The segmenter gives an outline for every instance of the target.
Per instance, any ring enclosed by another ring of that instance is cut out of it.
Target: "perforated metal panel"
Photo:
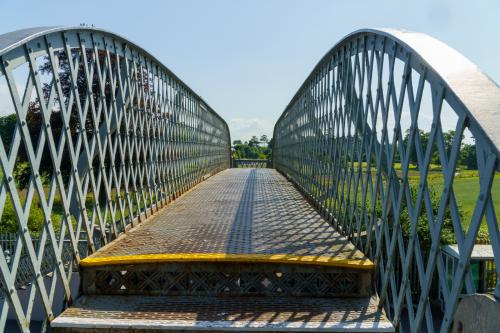
[[[83,294],[88,295],[121,295],[220,296],[231,296],[310,297],[369,297],[371,293],[371,285],[372,275],[370,270],[366,270],[332,267],[268,264],[220,263],[206,262],[204,263],[169,263],[161,265],[133,265],[84,268],[83,283]]]

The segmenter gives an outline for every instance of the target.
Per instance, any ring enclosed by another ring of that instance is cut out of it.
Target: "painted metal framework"
[[[438,40],[422,34],[395,30],[361,30],[348,35],[330,50],[315,67],[286,108],[274,128],[274,167],[287,176],[296,184],[340,232],[346,235],[374,261],[377,267],[378,294],[392,321],[403,331],[447,332],[450,328],[459,297],[464,287],[467,294],[475,292],[472,276],[468,268],[471,254],[481,223],[486,224],[495,256],[496,270],[500,274],[500,243],[497,213],[493,206],[492,184],[500,165],[500,88],[460,54]],[[460,211],[454,181],[459,172],[458,163],[464,146],[471,134],[475,138],[480,190],[470,220],[465,221]],[[441,236],[445,223],[453,230],[461,254],[452,283],[448,283],[441,251]],[[437,315],[428,295],[435,280],[440,282],[440,292],[445,302],[445,313]],[[438,157],[442,170],[440,179],[430,177],[431,159]],[[428,132],[428,143],[422,142],[421,131]],[[442,191],[433,191],[434,183],[440,183]],[[497,279],[496,295],[500,297],[500,283]],[[415,156],[418,165],[411,165],[411,155]],[[424,237],[429,239],[428,247],[424,248]],[[417,280],[417,289],[409,282]],[[446,128],[455,130],[447,133]]]
[[[272,160],[258,159],[233,159],[231,160],[232,164],[232,168],[270,168],[272,164]]]
[[[150,264],[134,265],[120,265],[89,267],[83,268],[83,295],[163,295],[208,296],[271,296],[278,297],[282,296],[293,297],[369,297],[371,293],[371,287],[372,275],[370,270],[298,265],[291,265],[275,263],[220,263],[214,262],[196,263],[169,263],[164,265]]]
[[[9,259],[0,250],[0,278],[1,290],[0,331],[4,331],[9,311],[14,314],[22,331],[29,332],[34,304],[42,304],[48,321],[54,317],[53,309],[61,304],[54,304],[55,293],[62,288],[66,302],[71,305],[73,297],[70,285],[74,266],[78,264],[83,255],[78,248],[78,243],[85,240],[91,253],[131,227],[137,225],[171,200],[207,177],[230,166],[230,137],[227,124],[199,96],[154,57],[138,46],[115,34],[92,28],[37,28],[18,31],[0,36],[0,86],[8,89],[9,94],[1,96],[3,105],[11,103],[15,118],[10,144],[0,139],[0,216],[6,218],[8,208],[14,211],[19,232],[16,246]],[[28,302],[22,304],[15,284],[21,258],[28,258],[32,274],[28,288]],[[33,213],[33,205],[42,210],[43,227],[39,235],[38,247],[33,245],[30,217]],[[22,191],[15,173],[21,153],[27,157],[29,168],[26,188]],[[48,251],[53,259],[50,269],[41,266]],[[70,242],[72,255],[63,257]],[[57,215],[61,226],[55,229]],[[48,159],[50,166],[41,164]]]

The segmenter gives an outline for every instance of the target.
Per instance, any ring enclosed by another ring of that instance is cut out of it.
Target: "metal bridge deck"
[[[103,265],[190,261],[271,262],[322,265],[369,269],[373,268],[373,263],[327,223],[288,180],[274,169],[227,169],[201,183],[169,205],[150,219],[80,262],[82,266],[98,266]]]
[[[262,332],[266,331],[285,332],[394,332],[394,328],[383,312],[377,308],[377,298],[339,298],[335,299],[307,298],[264,298],[248,297],[236,298],[214,297],[185,297],[101,296],[87,296],[79,299],[74,307],[70,308],[51,324],[55,333],[64,332],[133,332],[137,333],[156,332]]]

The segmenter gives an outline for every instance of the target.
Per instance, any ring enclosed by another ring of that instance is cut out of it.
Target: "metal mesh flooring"
[[[227,169],[201,183],[169,205],[161,212],[83,261],[83,265],[91,265],[107,259],[130,258],[140,258],[145,255],[157,255],[172,254],[174,258],[179,258],[183,255],[194,255],[207,260],[214,259],[210,254],[241,255],[237,258],[270,258],[274,255],[285,255],[296,258],[305,257],[318,259],[318,265],[333,258],[337,261],[352,260],[370,268],[372,263],[345,238],[335,231],[315,210],[286,178],[273,169]]]
[[[379,309],[375,298],[348,298],[326,299],[304,298],[256,298],[252,297],[236,298],[196,297],[93,296],[84,296],[79,299],[74,306],[68,309],[51,323],[53,328],[71,328],[81,331],[86,328],[94,330],[112,328],[117,331],[121,329],[135,332],[149,329],[168,330],[192,330],[259,331],[301,331],[366,332],[394,332],[393,326]]]

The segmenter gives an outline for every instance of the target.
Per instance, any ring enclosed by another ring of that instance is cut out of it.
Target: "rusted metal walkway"
[[[394,330],[392,325],[376,305],[371,286],[373,263],[327,223],[286,178],[273,169],[227,169],[201,183],[146,221],[81,262],[84,295],[69,309],[51,323],[57,332],[98,332],[107,330],[146,329],[165,330],[234,330],[355,331],[381,332]]]

